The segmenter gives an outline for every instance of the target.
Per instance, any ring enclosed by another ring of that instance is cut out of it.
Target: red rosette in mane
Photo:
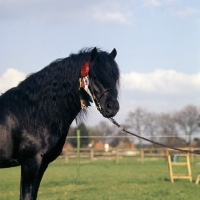
[[[81,76],[82,78],[87,76],[89,72],[89,63],[88,62],[84,62],[86,63],[82,66],[81,71]]]

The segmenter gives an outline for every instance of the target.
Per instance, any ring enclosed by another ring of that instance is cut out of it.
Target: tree
[[[131,138],[133,142],[133,137],[127,133],[126,133],[120,129],[116,126],[113,126],[113,135],[117,137],[113,137],[110,143],[111,145],[111,146],[115,147],[118,146],[118,145],[120,142],[121,141],[129,143],[131,140]],[[124,129],[128,129],[129,127],[129,126],[125,124],[121,124],[121,125]]]
[[[128,116],[127,122],[130,126],[132,128],[133,132],[140,136],[141,136],[141,135],[144,130],[144,119],[145,111],[143,109],[139,108],[137,108],[134,112],[130,112]],[[139,147],[142,148],[142,139],[139,139]]]
[[[70,126],[67,137],[66,138],[66,143],[71,143],[72,138],[69,137],[75,137],[74,134],[74,132],[76,128],[72,126]]]
[[[188,138],[187,141],[189,146],[189,143],[190,145],[192,139],[192,135],[196,132],[197,132],[198,128],[198,119],[199,115],[197,106],[189,105],[183,108],[183,109],[179,111],[174,114],[174,118],[176,123],[180,129]]]
[[[100,137],[101,137],[101,133],[94,127],[88,127],[88,134],[90,138],[89,137],[89,142],[98,142]]]
[[[143,124],[144,122],[144,133],[145,131],[146,135],[149,135],[151,140],[155,141],[156,139],[156,137],[155,137],[158,132],[159,127],[158,118],[158,114],[151,112],[145,112],[144,115]]]
[[[178,135],[177,129],[175,123],[173,116],[167,113],[164,113],[159,115],[158,120],[159,125],[158,132],[160,135],[164,136],[161,141],[168,145],[172,146],[176,146],[178,145],[176,139]]]
[[[84,123],[80,123],[82,124],[79,124],[77,128],[74,129],[72,135],[73,137],[75,137],[70,139],[70,143],[71,143],[73,147],[77,147],[77,137],[76,139],[77,134],[77,130],[80,130],[80,134],[81,138],[80,139],[80,143],[81,147],[85,147],[89,144],[88,131]]]
[[[106,123],[108,122],[102,121],[96,126],[96,128],[97,132],[102,136],[101,141],[104,142],[107,140],[106,137],[106,136],[110,136],[113,135],[114,130],[113,127],[110,126]]]

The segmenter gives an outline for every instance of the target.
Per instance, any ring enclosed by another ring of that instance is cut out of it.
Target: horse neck
[[[23,114],[27,114],[26,110],[28,110],[34,117],[37,121],[37,123],[43,123],[39,121],[42,120],[48,121],[51,123],[63,124],[66,123],[70,125],[80,111],[81,109],[80,102],[80,98],[78,90],[78,83],[79,69],[74,70],[67,66],[48,66],[39,72],[34,74],[29,77],[18,86],[19,93],[17,94],[19,99],[18,103],[24,112]]]
[[[49,111],[53,111],[56,116],[56,113],[59,117],[61,114],[61,118],[67,118],[71,121],[73,121],[76,116],[79,112],[81,108],[80,105],[80,98],[78,90],[78,77],[73,77],[73,79],[72,80],[73,73],[69,71],[65,73],[64,74],[63,78],[61,77],[55,88],[54,86],[50,89],[49,94],[50,100],[49,98],[47,102]]]

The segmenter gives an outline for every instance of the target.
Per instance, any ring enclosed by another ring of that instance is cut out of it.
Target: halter
[[[99,98],[99,101],[98,101],[100,104],[100,101],[104,94],[110,90],[115,90],[111,88],[107,88],[109,89],[105,89],[101,94]],[[92,90],[93,95],[94,97],[94,94]],[[91,87],[91,89],[92,89],[92,88]],[[97,99],[97,98],[96,97],[96,99]]]
[[[101,93],[99,98],[96,97],[93,90],[92,83],[91,85],[90,83],[89,74],[89,64],[90,63],[86,62],[81,69],[81,78],[79,78],[79,87],[80,97],[81,107],[82,109],[86,109],[89,105],[90,106],[97,108],[97,109],[101,114],[102,112],[102,108],[100,104],[101,99],[105,93],[111,90],[115,90],[111,88],[103,89],[105,90]],[[93,106],[91,105],[92,102],[95,105]],[[87,95],[83,93],[85,93],[86,91]],[[89,83],[90,84],[90,89],[89,87]]]
[[[99,98],[96,97],[93,90],[92,83],[90,87],[91,88],[91,92],[95,105],[95,106],[100,113],[102,114],[102,108],[100,104],[101,99],[105,93],[109,91],[110,90],[115,90],[111,88],[103,89],[105,90],[101,93]],[[95,101],[96,99],[96,103]]]
[[[92,107],[96,107],[99,112],[102,113],[102,108],[100,104],[101,99],[105,93],[111,90],[115,90],[111,88],[108,88],[106,89],[101,93],[99,98],[96,97],[93,90],[92,83],[89,89],[89,83],[90,83],[89,79],[89,75],[86,75],[88,76],[79,79],[80,85],[79,89],[80,93],[81,108],[84,109],[85,109],[89,106],[93,106],[90,104],[92,103],[95,105]],[[83,94],[83,90],[87,93],[88,97],[87,95],[85,99],[83,96],[84,96]],[[84,85],[81,83],[84,82]],[[81,91],[82,89],[82,93]]]

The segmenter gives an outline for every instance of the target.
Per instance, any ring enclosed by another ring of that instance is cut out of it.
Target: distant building
[[[135,150],[136,149],[135,146],[134,142],[131,142],[119,141],[119,145],[118,143],[117,148],[122,149],[130,149]]]
[[[93,148],[96,149],[104,149],[104,144],[100,141],[99,141],[95,143],[94,144]]]

